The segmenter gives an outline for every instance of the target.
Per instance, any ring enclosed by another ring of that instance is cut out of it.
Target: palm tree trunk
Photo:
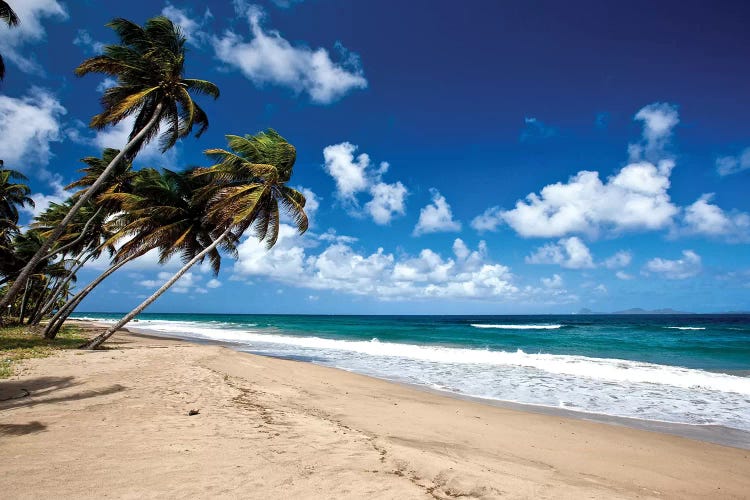
[[[26,279],[26,283],[20,306],[18,321],[19,324],[22,325],[25,314],[26,307],[31,278]]]
[[[105,279],[127,263],[141,255],[137,255],[115,264],[106,270],[59,309],[57,313],[51,318],[46,327],[44,333],[45,338],[54,339],[56,335],[63,323],[67,318],[88,294]]]
[[[91,216],[82,229],[80,234],[77,238],[43,257],[43,259],[49,258],[64,251],[65,250],[81,241],[86,235],[86,233],[91,224],[94,220],[100,213],[102,211],[103,207],[100,206],[95,213]]]
[[[33,318],[32,324],[38,324],[44,316],[46,314],[50,311],[58,299],[59,294],[64,288],[73,278],[76,274],[95,253],[91,252],[82,260],[80,260],[80,254],[75,263],[68,274],[65,279],[60,281],[53,290],[48,301]]]
[[[80,347],[83,349],[94,349],[100,345],[119,329],[129,322],[139,314],[158,298],[185,274],[195,263],[199,261],[218,246],[231,232],[231,227],[225,230],[222,234],[207,247],[185,264],[175,275],[148,298],[124,317],[117,323],[101,334]]]
[[[48,253],[52,245],[63,233],[67,225],[73,218],[77,212],[102,186],[116,166],[127,154],[153,127],[157,125],[161,116],[162,104],[158,103],[153,115],[147,124],[125,146],[113,159],[93,184],[85,191],[54,231],[46,240],[23,269],[14,283],[0,302],[0,311],[4,309],[16,296],[37,265]]]

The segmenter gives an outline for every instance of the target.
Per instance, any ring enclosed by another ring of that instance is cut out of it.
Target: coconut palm
[[[25,176],[13,170],[0,168],[0,275],[5,282],[9,277],[9,271],[16,268],[12,265],[14,260],[13,237],[18,231],[19,207],[28,206],[34,207],[34,201],[29,197],[30,189],[26,184],[14,182],[14,180],[28,180]],[[4,164],[0,159],[0,167]]]
[[[76,70],[78,77],[95,72],[117,77],[119,84],[106,90],[101,99],[103,111],[91,119],[91,126],[99,129],[116,124],[131,116],[135,118],[129,141],[111,161],[101,174],[78,199],[69,213],[23,270],[21,277],[24,281],[35,266],[48,252],[76,211],[98,192],[118,163],[124,159],[132,159],[140,149],[157,135],[161,124],[165,124],[165,130],[161,136],[162,151],[171,148],[179,138],[189,135],[195,126],[199,126],[195,136],[200,136],[208,126],[207,114],[193,101],[191,92],[219,98],[219,90],[213,83],[203,80],[183,78],[186,40],[179,28],[166,17],[159,16],[148,20],[143,27],[122,18],[115,19],[108,24],[119,36],[121,44],[105,46],[104,54],[84,61]],[[19,293],[21,286],[17,281],[8,291],[0,303],[0,311]]]
[[[16,14],[12,9],[6,1],[0,0],[0,20],[4,21],[9,27],[13,27],[18,25],[19,19]],[[5,69],[4,60],[0,54],[0,80],[3,80],[5,75]]]
[[[95,348],[144,310],[183,276],[193,265],[212,253],[229,238],[235,240],[252,225],[255,229],[256,236],[270,248],[277,241],[279,224],[279,203],[286,208],[300,233],[306,231],[309,222],[304,212],[305,198],[301,193],[284,185],[290,180],[296,156],[295,148],[274,131],[270,130],[253,136],[227,136],[231,151],[220,149],[206,150],[209,157],[218,160],[218,164],[206,169],[198,169],[193,175],[193,180],[200,180],[203,187],[194,187],[192,203],[203,210],[200,220],[193,223],[213,228],[208,234],[213,240],[207,247],[187,261],[183,267],[153,294],[113,326],[82,347]]]
[[[115,264],[101,278],[100,282],[127,262],[153,249],[159,249],[159,260],[162,264],[178,253],[186,262],[212,244],[216,235],[216,228],[205,219],[205,206],[193,196],[196,191],[205,187],[208,179],[195,177],[192,171],[178,172],[166,170],[161,174],[153,169],[147,168],[139,171],[133,183],[132,192],[108,193],[101,197],[103,202],[116,202],[122,207],[121,215],[112,223],[119,227],[108,243],[123,242],[114,258]],[[65,319],[93,288],[89,286],[76,296],[60,315],[54,317],[46,335],[52,337]],[[206,254],[215,273],[219,271],[222,256],[216,247]],[[236,237],[230,235],[222,243],[220,248],[231,255],[236,255]]]

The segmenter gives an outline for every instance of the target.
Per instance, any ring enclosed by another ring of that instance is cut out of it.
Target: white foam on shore
[[[685,330],[704,330],[707,328],[703,327],[687,327],[671,326],[667,326],[669,327],[664,327],[668,329]]]
[[[548,325],[524,324],[520,325],[506,324],[471,324],[471,326],[475,328],[486,329],[496,329],[519,330],[534,330],[557,329],[561,328],[563,325],[556,324]]]
[[[307,358],[317,363],[384,378],[431,387],[469,396],[617,416],[679,423],[720,425],[750,431],[750,378],[695,369],[618,359],[596,358],[583,356],[534,353],[410,344],[371,340],[344,340],[285,334],[273,328],[255,329],[244,324],[185,321],[142,320],[132,327],[175,336],[237,343],[239,349],[268,355]]]

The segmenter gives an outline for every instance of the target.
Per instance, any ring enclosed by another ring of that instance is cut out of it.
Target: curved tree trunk
[[[51,318],[46,327],[44,333],[45,338],[54,339],[56,335],[63,323],[67,318],[88,294],[105,279],[120,268],[141,255],[138,255],[117,263],[106,270],[59,309],[57,313]]]
[[[20,309],[18,318],[18,322],[21,326],[23,324],[23,320],[25,315],[28,296],[30,285],[32,279],[30,276],[26,281],[26,283],[20,306]]]
[[[207,247],[185,264],[174,276],[143,302],[114,325],[101,334],[80,347],[83,349],[94,349],[100,345],[119,329],[129,322],[144,310],[167,290],[185,274],[193,265],[218,246],[231,232],[231,227],[227,229],[215,240]]]
[[[51,293],[50,298],[44,306],[33,316],[31,324],[37,325],[41,320],[52,308],[58,299],[59,294],[83,266],[89,260],[93,257],[93,252],[87,255],[84,259],[79,261],[80,256],[75,260],[76,264],[71,269],[65,279],[60,281]]]
[[[27,280],[36,266],[48,253],[53,244],[63,233],[67,225],[83,205],[91,199],[102,186],[116,166],[127,154],[152,128],[158,124],[161,115],[162,107],[161,102],[157,106],[151,119],[135,137],[127,143],[123,149],[115,157],[92,185],[85,191],[54,231],[45,241],[25,266],[13,284],[0,302],[0,310],[4,310],[12,301],[23,287],[23,283]]]
[[[97,210],[89,219],[85,224],[81,231],[81,234],[77,238],[52,252],[43,257],[43,259],[49,258],[55,255],[60,253],[81,241],[85,237],[89,227],[96,217],[100,214],[103,209],[104,208],[100,206]]]

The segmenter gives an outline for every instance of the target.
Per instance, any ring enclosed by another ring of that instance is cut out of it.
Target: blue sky
[[[0,90],[0,158],[31,178],[38,209],[67,195],[61,188],[75,178],[80,158],[125,145],[126,124],[96,133],[85,126],[99,110],[98,97],[109,82],[99,76],[74,77],[73,68],[115,40],[105,23],[117,16],[141,23],[162,12],[182,26],[189,39],[188,76],[214,81],[223,93],[217,101],[200,100],[212,124],[201,139],[187,138],[165,155],[152,146],[142,152],[135,166],[183,167],[208,164],[201,151],[224,145],[224,135],[253,133],[272,126],[298,148],[293,184],[308,194],[312,228],[301,238],[284,226],[277,246],[268,253],[249,236],[242,244],[238,261],[225,260],[218,278],[197,267],[149,309],[154,312],[463,314],[548,313],[666,307],[703,312],[750,309],[750,197],[750,150],[746,20],[749,8],[738,2],[712,6],[674,2],[634,2],[606,6],[601,2],[342,2],[304,0],[184,2],[23,0],[11,3],[23,21],[19,29],[0,28],[0,46],[8,71]],[[178,268],[179,261],[160,266],[148,255],[111,278],[82,304],[81,311],[125,311],[133,307]],[[81,282],[90,279],[107,264],[96,261],[81,274]]]

